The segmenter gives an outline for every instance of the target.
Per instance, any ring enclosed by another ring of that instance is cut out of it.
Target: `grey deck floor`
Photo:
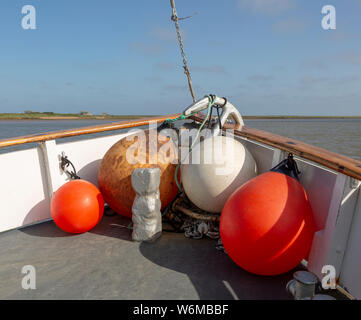
[[[131,242],[131,231],[118,225],[128,225],[129,221],[119,216],[106,217],[90,232],[79,235],[68,235],[57,228],[53,222],[48,222],[18,230],[11,231],[0,234],[0,299],[236,299],[291,299],[285,290],[286,282],[292,278],[292,272],[278,277],[260,277],[247,273],[233,263],[227,255],[215,249],[215,241],[206,239],[200,240],[190,240],[185,238],[183,234],[164,233],[158,241],[152,244]],[[20,271],[24,265],[33,265],[36,269],[36,290],[22,290],[21,282],[24,275]]]

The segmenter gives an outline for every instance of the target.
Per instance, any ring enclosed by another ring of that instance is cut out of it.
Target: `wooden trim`
[[[361,180],[361,162],[317,147],[288,138],[260,130],[251,128],[244,126],[236,130],[234,125],[226,124],[223,129],[235,129],[235,135],[250,139],[281,150],[288,152],[305,159],[309,160],[356,179]],[[128,121],[124,121],[105,124],[82,128],[26,136],[0,140],[0,148],[13,146],[31,143],[77,136],[117,130],[125,129],[147,125],[152,122],[162,122],[166,119],[173,119],[179,116],[180,114],[167,115],[169,116],[152,117]],[[202,121],[204,118],[200,115],[195,115],[190,118],[197,121]]]
[[[46,133],[40,134],[31,135],[0,140],[0,148],[13,146],[31,143],[64,138],[97,133],[116,130],[125,129],[147,125],[154,121],[158,122],[162,122],[168,119],[173,119],[179,116],[181,114],[174,114],[165,116],[144,118],[130,121],[123,121],[81,128]]]
[[[351,158],[331,152],[321,148],[292,139],[245,126],[236,129],[235,126],[227,123],[223,128],[224,130],[229,129],[235,129],[234,133],[235,135],[250,139],[281,150],[288,152],[305,159],[309,160],[356,179],[361,180],[361,162]],[[201,115],[197,115],[190,117],[194,120],[201,121],[205,118]]]

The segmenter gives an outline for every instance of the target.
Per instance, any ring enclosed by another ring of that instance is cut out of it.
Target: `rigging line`
[[[178,40],[181,51],[181,56],[182,54],[184,73],[186,74],[188,82],[189,89],[194,103],[196,102],[194,91],[192,86],[191,77],[185,53],[182,39],[179,25],[178,21],[182,19],[183,18],[178,18],[176,9],[175,4],[175,0],[170,0],[170,2],[172,9],[172,15],[171,20],[174,21],[175,26]]]

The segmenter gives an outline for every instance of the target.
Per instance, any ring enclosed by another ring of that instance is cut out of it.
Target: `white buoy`
[[[208,212],[216,213],[220,213],[229,197],[236,189],[244,183],[257,175],[257,168],[255,160],[249,151],[244,147],[242,143],[232,138],[224,136],[215,136],[206,139],[193,147],[193,149],[181,166],[181,177],[184,190],[189,199],[199,208]]]

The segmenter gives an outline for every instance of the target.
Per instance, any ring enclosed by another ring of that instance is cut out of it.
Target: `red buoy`
[[[57,226],[64,231],[71,233],[81,233],[86,232],[93,228],[102,218],[104,209],[104,200],[99,190],[90,182],[83,180],[73,180],[63,185],[55,192],[51,202],[51,211],[52,217]]]
[[[312,243],[314,231],[313,213],[308,199],[305,190],[297,180],[281,173],[275,172],[267,172],[245,183],[230,196],[221,214],[220,227],[221,238],[225,249],[234,262],[244,269],[252,273],[260,275],[275,275],[284,273],[293,269],[300,263],[302,259],[307,258]]]

